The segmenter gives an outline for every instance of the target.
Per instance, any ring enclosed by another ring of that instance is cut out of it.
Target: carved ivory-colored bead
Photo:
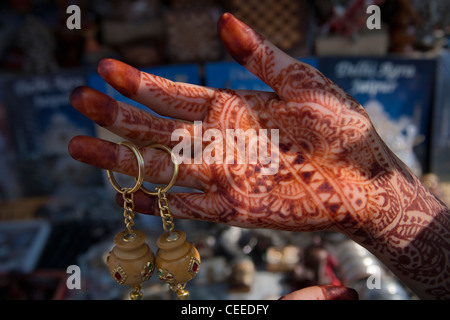
[[[198,273],[200,266],[200,256],[194,245],[186,241],[186,234],[182,231],[176,230],[172,232],[176,239],[171,238],[170,233],[165,233],[160,236],[157,241],[158,251],[157,251],[155,264],[159,279],[172,285],[176,285],[185,283],[193,278]]]
[[[149,246],[145,242],[145,234],[137,229],[132,232],[135,236],[128,239],[128,230],[123,231],[118,233],[114,238],[114,242],[116,245],[111,251],[107,259],[107,264],[113,278],[120,284],[131,286],[136,286],[149,279],[153,273],[155,262],[155,257]]]

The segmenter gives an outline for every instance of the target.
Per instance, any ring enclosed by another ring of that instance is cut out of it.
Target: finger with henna
[[[314,286],[295,291],[284,296],[278,300],[358,300],[358,293],[354,289],[342,286],[324,285]]]

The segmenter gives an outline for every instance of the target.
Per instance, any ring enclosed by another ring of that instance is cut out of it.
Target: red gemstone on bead
[[[192,271],[195,273],[197,273],[199,268],[199,264],[198,266],[197,262],[194,262],[192,266]]]
[[[122,277],[119,272],[116,272],[114,275],[114,276],[117,281],[121,281]]]

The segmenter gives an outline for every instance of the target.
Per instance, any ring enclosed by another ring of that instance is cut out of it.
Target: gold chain
[[[122,188],[123,192],[122,195],[124,202],[123,206],[124,208],[123,217],[124,215],[124,222],[128,231],[128,233],[131,237],[132,233],[133,235],[132,228],[134,225],[134,220],[133,222],[134,214],[134,201],[133,197],[134,193],[132,191],[131,193],[131,188]]]
[[[156,188],[158,192],[158,205],[163,223],[163,227],[165,231],[171,234],[174,228],[173,217],[171,213],[167,197],[166,196],[165,192],[163,192],[161,187],[157,187],[159,188]]]

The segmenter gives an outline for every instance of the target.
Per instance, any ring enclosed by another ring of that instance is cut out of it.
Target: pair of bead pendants
[[[145,242],[145,235],[142,231],[134,230],[130,233],[129,231],[125,230],[118,233],[114,238],[115,246],[110,252],[107,258],[107,263],[111,276],[120,284],[129,286],[134,289],[130,294],[131,300],[137,300],[142,298],[141,284],[148,280],[152,275],[155,269],[160,280],[169,284],[170,289],[175,292],[179,300],[185,300],[189,298],[189,293],[185,288],[186,283],[195,277],[200,268],[200,256],[197,250],[193,244],[186,241],[186,235],[183,231],[175,230],[164,233],[158,238],[157,242],[158,250],[155,256],[150,248]]]

